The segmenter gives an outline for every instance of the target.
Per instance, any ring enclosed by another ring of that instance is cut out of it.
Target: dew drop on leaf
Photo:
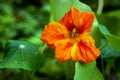
[[[21,44],[20,46],[19,44],[19,48],[25,48],[25,45]]]

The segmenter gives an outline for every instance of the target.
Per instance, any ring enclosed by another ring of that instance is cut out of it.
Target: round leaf
[[[24,41],[9,41],[6,46],[6,53],[4,58],[0,65],[0,68],[21,68],[27,70],[34,70],[36,69],[41,65],[42,61],[42,56],[39,52],[38,50],[39,50],[37,46],[31,43]]]

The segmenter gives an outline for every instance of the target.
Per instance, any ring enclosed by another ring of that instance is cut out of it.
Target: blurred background
[[[0,61],[2,61],[4,55],[5,49],[5,45],[8,40],[27,40],[37,45],[41,44],[40,43],[40,40],[39,40],[42,30],[47,23],[49,22],[50,12],[49,0],[0,0]],[[62,64],[57,62],[54,58],[53,60],[53,54],[51,55],[47,55],[48,57],[45,62],[42,68],[41,68],[34,73],[34,72],[30,71],[25,71],[23,72],[19,69],[1,69],[0,72],[0,80],[22,80],[21,77],[21,76],[25,75],[23,76],[27,77],[27,80],[30,80],[33,72],[34,74],[34,76],[31,80],[72,80],[74,72],[73,65],[71,62]],[[114,34],[120,36],[120,32],[117,33],[115,33],[111,30],[113,29],[117,32],[118,28],[120,29],[120,0],[104,0],[104,4],[102,13],[101,14],[97,14],[98,4],[98,0],[79,0],[90,6],[95,13],[96,13],[97,17],[99,23],[106,25],[113,35]],[[64,69],[62,68],[68,64],[72,65],[70,66],[69,66]],[[112,75],[114,76],[115,72],[113,69]],[[112,29],[109,26],[112,26],[114,27]],[[98,64],[99,69],[101,69],[101,66],[100,68]],[[117,28],[113,26],[116,26],[118,26]],[[45,51],[49,51],[49,48],[48,50]],[[72,68],[73,70],[70,69]],[[67,75],[67,79],[66,77]],[[99,59],[98,60],[99,62]],[[70,70],[72,71],[69,71]]]

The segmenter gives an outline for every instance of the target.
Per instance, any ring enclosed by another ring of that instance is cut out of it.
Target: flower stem
[[[23,78],[22,76],[23,80],[26,80],[26,74],[25,70],[21,69],[22,74]]]
[[[103,58],[101,58],[101,62],[102,72],[105,77],[105,73],[104,62]]]
[[[105,70],[106,75],[108,75],[111,69],[111,67],[108,63]]]
[[[31,74],[31,80],[33,80],[33,79],[35,75],[36,70],[35,72],[34,70]]]
[[[104,0],[100,0],[98,1],[98,5],[97,14],[100,15],[102,13],[104,4]]]

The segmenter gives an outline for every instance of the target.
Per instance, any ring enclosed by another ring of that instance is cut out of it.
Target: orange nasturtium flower
[[[75,8],[71,8],[71,10],[65,14],[63,18],[58,22],[51,22],[47,25],[46,25],[41,37],[41,40],[45,42],[50,47],[55,49],[55,56],[58,60],[62,62],[67,60],[70,59],[75,60],[73,61],[78,61],[86,63],[88,63],[94,60],[98,57],[100,53],[99,48],[98,50],[95,46],[95,42],[94,40],[90,35],[90,33],[92,26],[94,18],[94,14],[89,12],[81,12],[77,9]]]

